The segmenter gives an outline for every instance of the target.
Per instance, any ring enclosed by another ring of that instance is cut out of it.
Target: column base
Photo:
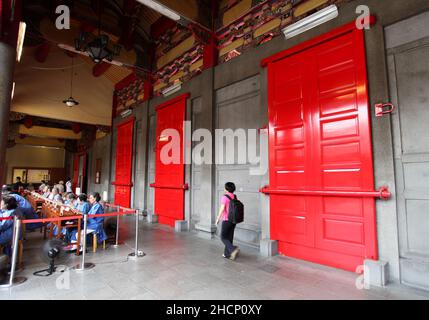
[[[263,239],[261,240],[260,241],[260,252],[261,256],[266,257],[270,257],[278,255],[278,242],[277,240]]]
[[[198,236],[205,239],[210,239],[210,240],[215,238],[215,234],[217,229],[217,226],[212,224],[212,225],[195,224],[195,229],[197,232],[197,236]]]
[[[159,216],[155,214],[149,214],[148,213],[147,218],[148,223],[153,224],[159,223],[158,222],[158,218]]]
[[[383,287],[387,285],[388,281],[388,264],[387,262],[371,260],[364,260],[364,282],[366,286],[374,286]]]
[[[187,232],[189,229],[189,225],[188,221],[184,220],[182,221],[175,221],[175,231],[179,233],[182,232]]]

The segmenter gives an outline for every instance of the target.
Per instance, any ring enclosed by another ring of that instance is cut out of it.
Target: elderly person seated
[[[67,205],[68,205],[74,208],[76,203],[76,196],[72,193],[67,193],[66,195],[65,193],[64,200],[64,204]]]
[[[40,193],[41,192],[44,192],[44,190],[47,185],[46,186],[46,182],[45,180],[41,180],[41,184],[38,189]]]
[[[48,199],[57,202],[63,202],[62,197],[60,193],[58,188],[57,187],[53,187],[49,196]]]
[[[6,196],[9,196],[15,198],[18,207],[24,218],[28,220],[34,219],[38,219],[39,217],[34,210],[32,206],[27,199],[13,192],[11,192],[11,188],[6,186],[5,185],[2,189],[2,194]],[[34,223],[26,225],[26,229],[29,230],[33,230],[41,227],[43,223]]]
[[[19,211],[17,202],[15,198],[8,195],[3,195],[1,200],[0,211],[0,218],[12,218],[16,215],[22,215]],[[0,220],[0,245],[5,246],[9,246],[12,240],[13,234],[13,228],[14,220]]]
[[[104,214],[104,208],[100,203],[101,197],[98,192],[94,192],[89,195],[89,202],[91,206],[88,212],[88,216],[87,233],[85,234],[95,234],[97,237],[98,244],[106,240],[107,236],[104,230],[103,225],[104,221],[104,217],[95,217],[91,218],[91,214],[92,215]],[[66,250],[76,250],[76,245],[72,244],[77,242],[77,230],[75,230],[71,233],[71,237],[70,237],[72,245],[67,247],[66,246]],[[81,233],[81,237],[85,236],[82,229]]]
[[[50,194],[50,189],[48,185],[45,185],[45,186],[42,191],[42,195],[44,198],[48,198]]]

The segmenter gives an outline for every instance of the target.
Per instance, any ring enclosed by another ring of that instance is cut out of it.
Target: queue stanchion
[[[89,262],[85,262],[86,249],[87,243],[87,230],[88,218],[88,214],[84,214],[84,222],[83,235],[81,236],[82,240],[82,258],[81,263],[77,265],[73,268],[77,271],[83,271],[91,269],[95,267],[95,264]]]
[[[115,245],[112,247],[117,248],[119,247],[119,226],[120,220],[120,216],[118,213],[116,221],[116,232]],[[119,214],[120,212],[120,206],[118,204],[117,208]]]
[[[12,255],[10,275],[9,279],[2,282],[0,282],[0,288],[9,288],[24,283],[27,279],[28,278],[22,277],[15,277],[16,265],[17,258],[18,252],[18,246],[21,229],[21,221],[16,215],[14,218],[13,230],[12,241]]]
[[[137,260],[137,259],[145,256],[145,253],[142,251],[138,249],[139,231],[139,210],[136,210],[135,219],[135,248],[134,252],[130,253],[128,256],[129,259],[133,260]]]

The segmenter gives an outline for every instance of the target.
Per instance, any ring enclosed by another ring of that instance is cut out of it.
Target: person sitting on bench
[[[91,214],[92,215],[104,214],[104,207],[98,202],[102,199],[98,192],[94,192],[89,195],[89,201],[91,206],[88,212],[88,218],[87,231],[86,235],[91,234],[95,234],[97,237],[97,241],[100,243],[106,240],[107,236],[104,230],[103,224],[104,222],[104,217],[95,217],[91,218]],[[73,244],[77,242],[77,230],[73,230],[71,236],[71,243]],[[72,245],[67,247],[66,246],[66,250],[76,250],[76,245]],[[82,229],[81,233],[81,237],[85,236]]]
[[[8,195],[2,196],[0,211],[0,218],[12,218],[16,215],[21,215],[19,211],[17,202],[15,198]],[[9,248],[12,241],[13,235],[13,230],[14,220],[0,220],[0,245]],[[7,254],[10,255],[10,252]]]
[[[21,196],[13,192],[10,191],[12,191],[10,187],[3,187],[2,192],[2,194],[15,198],[16,201],[21,213],[22,213],[25,219],[30,220],[39,219],[39,217],[28,200]],[[43,224],[41,223],[33,223],[26,226],[26,230],[33,230],[39,228],[41,228]]]

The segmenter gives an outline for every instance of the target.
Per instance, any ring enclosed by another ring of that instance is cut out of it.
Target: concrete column
[[[202,198],[198,200],[200,204],[200,210],[201,214],[199,223],[195,225],[195,229],[198,231],[198,235],[209,239],[213,238],[216,231],[216,227],[215,223],[216,215],[215,192],[215,155],[215,145],[213,142],[212,157],[212,164],[205,164],[201,165],[201,190],[200,194]],[[214,76],[214,68],[205,71],[202,75],[203,79],[201,80],[204,85],[202,87],[202,113],[206,115],[201,123],[201,127],[209,130],[212,132],[212,136],[214,137],[215,127],[215,105]]]
[[[16,54],[15,49],[7,44],[0,42],[0,169],[0,185],[4,184],[6,178],[4,175],[5,158],[7,146],[9,123],[9,119],[11,99],[11,95],[13,83],[13,76]]]

